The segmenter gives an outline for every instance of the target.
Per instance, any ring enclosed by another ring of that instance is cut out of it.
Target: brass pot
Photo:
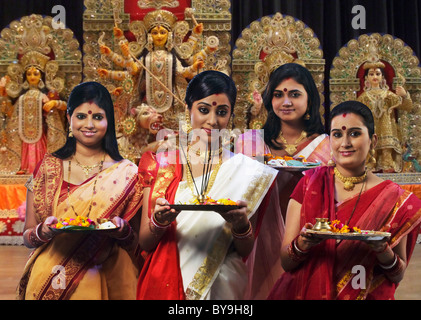
[[[313,228],[313,230],[318,231],[327,231],[331,230],[331,229],[328,222],[328,218],[316,218],[316,222]]]

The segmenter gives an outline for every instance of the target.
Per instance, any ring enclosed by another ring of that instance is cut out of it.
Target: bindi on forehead
[[[92,114],[92,111],[90,110],[89,109],[88,114]]]
[[[346,126],[342,126],[342,130],[345,131],[346,131]]]
[[[214,100],[212,103],[213,106],[216,106],[217,104],[216,100],[215,102]]]
[[[283,91],[286,92],[289,90],[286,88],[284,88]]]

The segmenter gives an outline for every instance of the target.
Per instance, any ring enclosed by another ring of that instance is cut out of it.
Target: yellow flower
[[[217,202],[220,204],[227,205],[236,205],[236,202],[228,198],[229,199],[225,198],[221,198],[223,199],[219,199]]]

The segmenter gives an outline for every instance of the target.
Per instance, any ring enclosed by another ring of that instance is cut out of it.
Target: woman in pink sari
[[[75,87],[69,97],[67,115],[70,125],[68,138],[64,146],[52,154],[47,154],[35,169],[32,180],[28,181],[27,206],[24,233],[24,242],[27,247],[34,249],[27,263],[18,288],[18,299],[52,300],[134,299],[138,269],[135,251],[137,243],[136,232],[132,230],[130,223],[140,208],[142,193],[137,176],[137,166],[120,156],[115,135],[113,105],[110,95],[105,87],[96,82],[86,82]],[[111,230],[94,231],[90,233],[59,233],[49,228],[61,219],[78,217],[88,218],[96,222],[100,219],[109,219],[118,228]]]
[[[330,145],[337,167],[321,167],[308,171],[299,183],[291,197],[287,212],[286,231],[281,250],[281,261],[285,272],[280,278],[269,295],[269,299],[336,299],[340,300],[369,299],[393,299],[396,288],[403,277],[415,245],[421,221],[421,201],[414,195],[390,181],[384,181],[365,169],[367,156],[375,147],[377,140],[374,130],[373,117],[369,109],[364,104],[354,101],[349,101],[336,106],[331,113]],[[322,240],[306,230],[312,228],[316,217],[331,220],[338,220],[351,227],[357,227],[364,230],[377,230],[391,233],[390,238],[378,241],[338,240],[332,239]]]

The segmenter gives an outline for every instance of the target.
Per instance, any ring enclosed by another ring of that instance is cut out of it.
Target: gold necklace
[[[199,148],[195,150],[195,149],[189,146],[188,147],[187,152],[191,151],[194,152],[195,155],[199,157],[203,157],[203,159],[206,155],[207,153],[209,156],[209,151],[204,151]],[[212,157],[216,155],[221,155],[221,154],[223,150],[222,145],[218,150],[214,150],[210,152],[210,156]]]
[[[342,175],[336,167],[334,167],[334,171],[335,175],[344,185],[344,189],[348,191],[352,191],[354,188],[355,184],[363,182],[366,179],[367,175],[367,171],[365,171],[363,175],[356,177],[346,177]]]
[[[301,133],[299,138],[292,144],[288,144],[287,140],[283,137],[283,135],[282,130],[278,136],[282,143],[285,147],[285,149],[284,150],[288,153],[286,154],[292,155],[297,151],[297,147],[299,143],[307,137],[307,133],[303,130]]]
[[[222,163],[222,157],[219,157],[219,162],[215,166],[213,170],[208,183],[205,187],[204,190],[201,190],[202,194],[198,195],[197,196],[197,197],[199,201],[199,197],[205,198],[207,194],[211,189],[213,185],[216,178],[216,176]],[[193,178],[189,168],[186,171],[187,183],[193,194],[194,196],[195,194],[195,183],[193,180]],[[191,165],[188,159],[187,158],[187,166],[190,166],[191,169]],[[205,176],[202,176],[202,179],[205,179]],[[198,191],[196,187],[197,193]]]
[[[92,208],[93,198],[93,197],[96,192],[96,185],[99,172],[101,172],[103,168],[103,164],[105,159],[105,152],[103,158],[101,161],[99,167],[99,171],[95,178],[94,182],[93,189],[89,206],[87,216],[85,217],[89,217]],[[68,200],[67,198],[68,203],[76,216],[79,216],[74,207],[70,202],[70,185],[71,165],[71,160],[69,160],[68,171],[67,188]]]
[[[78,166],[83,170],[86,177],[89,177],[92,170],[97,167],[101,166],[104,160],[104,159],[96,164],[92,165],[82,165],[75,156],[74,158]],[[104,156],[103,158],[105,158],[105,153]]]

